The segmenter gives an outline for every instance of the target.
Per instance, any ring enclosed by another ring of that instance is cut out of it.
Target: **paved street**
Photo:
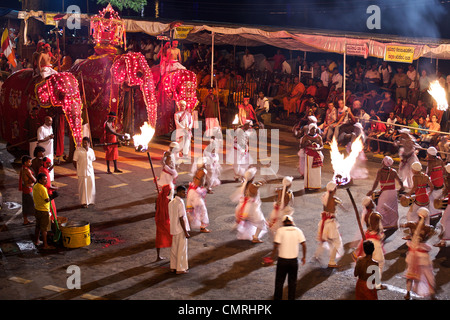
[[[212,233],[204,234],[193,230],[189,245],[189,274],[175,275],[169,272],[169,259],[156,263],[154,209],[156,190],[146,153],[135,152],[132,146],[119,148],[119,166],[123,174],[107,175],[103,149],[95,147],[97,160],[94,164],[97,194],[95,206],[84,209],[78,203],[76,171],[71,163],[63,163],[55,167],[55,183],[59,188],[59,197],[55,200],[59,215],[66,217],[71,221],[87,221],[90,225],[92,243],[86,247],[74,249],[59,247],[55,250],[46,252],[33,246],[34,225],[22,227],[21,195],[17,188],[19,164],[14,162],[14,156],[2,150],[0,154],[1,164],[0,176],[3,207],[0,216],[0,241],[1,257],[0,280],[0,299],[27,300],[31,299],[56,300],[100,299],[121,300],[272,300],[276,266],[263,266],[261,261],[272,249],[272,238],[270,234],[265,235],[261,244],[238,240],[233,230],[235,205],[228,197],[241,185],[233,180],[233,171],[230,165],[223,164],[222,184],[212,194],[208,194],[206,200]],[[298,144],[289,132],[281,130],[280,137],[278,176],[262,176],[257,174],[257,179],[265,179],[268,183],[261,188],[262,209],[266,217],[270,214],[275,187],[281,186],[281,179],[286,175],[294,176],[293,189],[295,197],[294,221],[303,231],[307,240],[307,263],[300,267],[296,297],[299,300],[353,300],[356,280],[353,274],[354,263],[351,257],[352,249],[360,238],[355,213],[346,190],[338,189],[337,196],[343,199],[345,210],[339,209],[338,218],[346,254],[339,261],[340,269],[326,268],[327,259],[324,255],[322,265],[311,260],[317,246],[316,234],[322,208],[320,197],[327,183],[333,176],[328,150],[324,151],[325,161],[322,173],[322,192],[305,192],[298,171]],[[385,245],[386,262],[382,280],[388,289],[379,292],[379,300],[403,300],[406,283],[404,278],[406,246],[400,230],[388,236]],[[439,249],[434,247],[431,253],[436,279],[437,299],[450,300],[450,248]],[[371,186],[382,159],[369,156],[366,165],[370,176],[366,179],[353,181],[350,188],[361,214],[361,201]],[[156,175],[161,171],[160,160],[169,140],[160,136],[152,141],[150,148]],[[81,273],[81,289],[67,290],[68,266],[79,266]],[[190,166],[182,165],[177,184],[190,182]],[[162,250],[162,254],[169,258],[169,248]],[[401,216],[406,214],[407,208],[400,207]],[[422,299],[414,295],[412,299]]]

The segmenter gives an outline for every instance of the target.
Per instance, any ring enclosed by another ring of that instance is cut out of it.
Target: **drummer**
[[[397,172],[392,166],[394,162],[392,158],[388,156],[385,156],[382,162],[382,167],[378,170],[377,175],[371,190],[366,195],[370,197],[375,197],[374,191],[377,187],[379,182],[381,190],[379,192],[379,196],[376,202],[377,204],[377,211],[382,215],[382,224],[385,229],[397,229],[398,217],[398,193],[404,192],[404,185]],[[395,181],[397,181],[400,187],[400,188],[397,192]]]
[[[424,207],[428,209],[430,201],[429,200],[429,194],[433,191],[434,187],[428,175],[422,172],[422,166],[420,162],[414,162],[411,166],[413,173],[413,188],[404,196],[409,197],[413,194],[415,194],[414,202],[410,208],[407,214],[407,219],[414,222],[419,220],[419,216],[417,214],[417,210],[422,207]],[[429,215],[424,223],[429,224]],[[430,191],[428,192],[427,187]]]
[[[430,219],[436,218],[440,217],[442,213],[442,209],[436,209],[433,204],[435,199],[438,199],[442,193],[442,190],[444,186],[444,177],[446,173],[445,168],[445,164],[443,160],[437,155],[438,151],[435,147],[429,147],[427,150],[427,156],[426,160],[428,161],[426,172],[429,176],[433,185],[433,192],[430,192],[430,203],[432,204],[429,209],[430,213]]]

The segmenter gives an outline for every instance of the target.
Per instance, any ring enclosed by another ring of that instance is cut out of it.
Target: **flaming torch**
[[[428,92],[434,99],[436,101],[438,110],[442,111],[446,111],[448,108],[448,101],[447,101],[445,89],[441,86],[438,80],[434,80],[436,81],[431,82],[429,87]]]
[[[146,122],[144,122],[144,125],[140,127],[141,131],[141,134],[134,135],[133,138],[134,144],[136,151],[140,151],[143,152],[147,151],[148,147],[148,145],[150,142],[156,130],[152,127]]]
[[[137,151],[143,152],[147,151],[148,158],[151,168],[154,180],[158,194],[159,194],[159,189],[151,158],[150,153],[146,150],[148,150],[148,145],[150,142],[155,133],[155,129],[146,122],[144,122],[144,125],[140,127],[141,131],[141,134],[134,135],[133,138],[135,149]]]
[[[356,162],[358,156],[364,147],[361,137],[360,135],[351,145],[351,150],[350,155],[346,156],[340,152],[337,143],[336,139],[334,137],[330,145],[331,149],[330,153],[332,166],[333,166],[334,174],[333,179],[337,185],[345,185],[349,183],[351,179],[350,173],[353,167]]]

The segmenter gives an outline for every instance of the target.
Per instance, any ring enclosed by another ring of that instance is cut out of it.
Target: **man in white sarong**
[[[45,44],[44,46],[43,44],[43,52],[40,53],[38,60],[38,64],[40,72],[41,78],[45,79],[50,76],[58,73],[57,71],[53,69],[51,62],[52,57],[51,48],[49,44]]]
[[[202,161],[203,161],[200,157],[200,163],[202,163],[198,168],[195,173],[193,180],[190,184],[187,192],[186,205],[187,213],[191,229],[194,228],[199,228],[201,233],[208,233],[211,231],[207,227],[209,223],[208,211],[206,206],[205,199],[207,193],[207,189],[205,188],[206,170]]]
[[[410,129],[405,128],[398,131],[400,134],[398,141],[394,144],[400,147],[399,151],[399,155],[401,159],[399,167],[399,175],[406,189],[411,189],[413,184],[412,179],[413,173],[411,169],[412,163],[419,161],[419,160],[416,154],[416,148],[421,147],[415,142],[415,138],[410,134]]]
[[[430,204],[428,208],[430,212],[430,219],[439,218],[442,214],[442,210],[434,208],[434,200],[440,198],[445,183],[444,178],[446,174],[444,161],[437,155],[439,153],[435,147],[429,147],[427,150],[427,166],[426,173],[430,178],[433,185],[433,191],[429,195]]]
[[[399,216],[398,213],[398,192],[402,193],[404,190],[403,182],[398,175],[396,170],[391,167],[395,161],[391,157],[387,156],[382,159],[382,168],[378,170],[376,178],[371,189],[366,195],[373,198],[374,191],[380,183],[380,191],[378,199],[376,200],[378,212],[381,214],[383,227],[386,229],[397,229]],[[400,186],[400,188],[397,193],[395,182],[397,181]]]
[[[315,123],[311,123],[308,127],[308,133],[302,137],[300,145],[305,151],[304,188],[317,190],[321,189],[321,168],[323,165],[323,161],[324,157],[321,151],[323,147],[322,137],[317,132],[317,126]]]
[[[178,47],[178,40],[177,42],[176,40],[172,42],[172,47],[168,48],[167,53],[167,58],[166,65],[167,63],[166,72],[167,73],[178,70],[185,70],[186,68],[180,63],[181,59],[181,53],[179,48]]]
[[[176,127],[176,141],[180,146],[183,159],[190,159],[191,142],[192,132],[191,132],[193,125],[193,121],[191,113],[186,109],[186,102],[182,100],[178,103],[179,110],[174,114],[174,119]]]
[[[322,196],[323,211],[321,215],[321,219],[318,225],[317,239],[319,243],[314,256],[315,260],[319,261],[323,251],[327,249],[329,250],[329,257],[328,268],[335,268],[339,267],[336,262],[336,259],[342,256],[344,252],[341,236],[339,232],[339,224],[336,218],[336,206],[343,202],[335,196],[337,186],[335,182],[329,181],[326,187],[327,191]]]
[[[73,164],[77,171],[78,181],[78,186],[79,198],[82,205],[86,208],[91,204],[95,204],[95,196],[96,192],[95,183],[95,177],[94,172],[93,163],[96,159],[94,151],[90,146],[90,140],[88,137],[84,137],[82,141],[82,147],[79,147],[75,150],[73,158]]]
[[[308,134],[310,124],[315,123],[317,124],[317,118],[314,116],[308,116],[308,121],[306,125],[301,126],[302,122],[300,122],[296,125],[294,126],[292,130],[294,134],[295,137],[299,138],[300,142],[301,142],[302,137]],[[302,148],[300,143],[300,148],[298,153],[299,159],[299,165],[298,170],[302,178],[304,176],[305,166],[305,155],[304,148]]]
[[[261,201],[259,191],[259,187],[263,184],[259,182],[253,182],[257,169],[253,167],[245,171],[243,185],[230,197],[231,201],[238,202],[235,211],[237,238],[240,240],[250,240],[254,243],[259,243],[264,242],[260,239],[267,231],[267,223],[264,217],[264,215],[261,209]]]
[[[176,196],[168,203],[168,210],[170,221],[170,233],[172,236],[172,241],[170,257],[170,271],[177,274],[184,274],[188,273],[188,240],[190,236],[189,232],[190,228],[183,199],[186,197],[186,189],[183,185],[176,188]]]
[[[169,150],[164,153],[162,161],[162,169],[158,183],[159,188],[167,184],[175,184],[175,179],[177,178],[178,174],[176,169],[176,165],[175,152],[178,152],[180,149],[178,142],[171,142],[169,146]]]
[[[222,168],[219,161],[219,157],[217,153],[218,152],[219,144],[217,140],[212,135],[210,144],[204,149],[205,168],[207,172],[206,179],[205,184],[206,182],[206,187],[209,193],[214,193],[211,189],[221,184],[220,176]]]
[[[38,128],[37,133],[37,139],[38,145],[44,147],[45,151],[44,157],[50,158],[52,164],[54,163],[53,158],[54,160],[54,154],[53,139],[54,137],[52,125],[53,120],[50,116],[46,116],[44,123],[41,127]],[[50,170],[50,175],[51,181],[54,181],[54,170]]]
[[[272,211],[268,222],[270,230],[273,236],[275,236],[277,230],[283,225],[282,218],[287,215],[292,216],[294,212],[293,205],[294,200],[294,196],[292,190],[290,189],[292,185],[293,177],[287,176],[282,179],[282,188],[276,188],[276,196]]]
[[[253,160],[250,154],[249,149],[249,140],[251,131],[252,121],[248,120],[243,126],[237,128],[235,132],[234,143],[234,151],[235,153],[233,167],[234,172],[236,181],[243,179],[244,174]]]

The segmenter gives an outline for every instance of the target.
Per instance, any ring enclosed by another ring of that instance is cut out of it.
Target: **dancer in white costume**
[[[342,240],[339,230],[339,224],[336,218],[336,206],[343,202],[335,196],[337,186],[335,182],[331,181],[326,186],[327,191],[322,196],[323,211],[321,215],[321,219],[318,225],[317,239],[319,243],[314,256],[317,261],[320,261],[320,257],[324,249],[329,249],[330,252],[328,266],[330,268],[337,268],[336,258],[337,260],[343,255],[344,251]]]
[[[399,177],[396,170],[392,168],[394,161],[391,157],[385,156],[382,162],[382,168],[378,170],[376,178],[371,189],[367,194],[367,196],[372,197],[375,190],[380,183],[380,187],[379,196],[377,202],[377,209],[382,217],[382,223],[385,229],[393,228],[394,229],[398,228],[398,221],[399,217],[398,210],[398,192],[403,192],[404,190],[403,182]],[[400,186],[400,190],[396,191],[396,180]]]
[[[158,181],[158,185],[161,189],[166,184],[175,184],[175,180],[178,175],[176,168],[176,163],[175,152],[178,152],[180,149],[178,142],[171,142],[169,146],[169,150],[164,153],[162,161],[162,170]]]
[[[401,161],[399,167],[399,175],[402,181],[404,186],[408,189],[412,188],[413,183],[412,179],[413,173],[411,169],[411,164],[419,160],[416,154],[416,149],[420,147],[415,141],[415,139],[410,133],[409,129],[404,128],[398,131],[400,134],[398,141],[395,142],[395,145],[399,146],[399,154]]]
[[[287,176],[283,178],[282,184],[282,188],[276,189],[276,196],[272,211],[270,215],[269,222],[269,228],[274,236],[276,232],[282,225],[282,218],[286,215],[292,216],[294,212],[293,205],[294,201],[294,197],[291,189],[293,177]]]
[[[205,188],[206,170],[202,164],[196,171],[193,180],[189,185],[186,200],[186,209],[191,229],[194,228],[199,228],[201,233],[208,233],[211,231],[207,227],[209,224],[209,220],[208,211],[206,206],[205,199],[207,193],[207,189]]]
[[[261,182],[254,182],[254,178],[256,174],[256,168],[252,167],[245,172],[243,186],[230,197],[233,202],[239,202],[235,210],[236,223],[235,228],[237,231],[237,238],[241,240],[250,240],[254,243],[264,242],[260,239],[267,231],[267,223],[261,210],[261,202],[259,190],[262,184]]]

